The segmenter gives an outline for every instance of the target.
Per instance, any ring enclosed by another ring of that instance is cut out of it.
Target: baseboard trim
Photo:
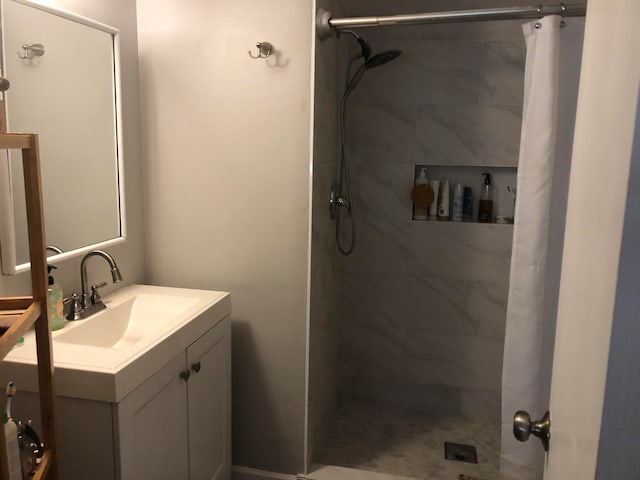
[[[231,469],[231,479],[234,480],[297,480],[298,476],[294,475],[286,474],[239,466],[234,465]]]

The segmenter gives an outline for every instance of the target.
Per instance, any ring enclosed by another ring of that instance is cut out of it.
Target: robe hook
[[[44,44],[35,43],[33,44],[23,44],[22,46],[23,52],[22,56],[20,52],[16,52],[19,58],[23,60],[30,60],[36,57],[40,57],[44,55],[45,51]]]
[[[256,59],[263,58],[267,58],[271,55],[273,51],[273,47],[271,43],[267,42],[256,42],[256,46],[258,50],[257,55],[253,55],[250,51],[248,52],[251,58]]]

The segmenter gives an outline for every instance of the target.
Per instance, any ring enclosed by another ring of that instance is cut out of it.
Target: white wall
[[[232,293],[233,343],[233,464],[295,474],[304,469],[305,393],[309,247],[311,86],[313,1],[290,0],[258,1],[232,0],[179,2],[175,0],[138,0],[141,89],[142,102],[148,271],[153,284],[226,290]],[[257,41],[270,41],[278,52],[268,60],[252,60],[248,54]]]
[[[49,0],[40,3],[66,10],[118,28],[120,32],[121,45],[123,150],[124,159],[128,237],[125,243],[108,249],[114,256],[124,277],[124,284],[133,283],[140,283],[144,281],[143,247],[144,243],[143,217],[142,180],[140,153],[140,139],[138,89],[138,68],[136,22],[136,12],[134,3],[127,0]],[[56,280],[63,288],[65,295],[80,289],[80,257],[56,264],[59,268],[55,275]],[[0,276],[0,295],[28,294],[30,290],[30,277],[28,272],[9,277]],[[107,263],[94,260],[89,266],[89,282],[96,283],[103,280],[111,281]],[[115,288],[111,284],[104,289],[107,293]],[[68,211],[68,215],[72,216],[74,211]]]

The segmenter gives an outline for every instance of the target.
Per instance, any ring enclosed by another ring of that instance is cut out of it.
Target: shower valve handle
[[[332,220],[337,218],[339,208],[346,208],[348,213],[351,214],[351,205],[350,200],[346,197],[339,194],[340,189],[337,184],[334,184],[330,192],[329,201],[329,206],[330,216]]]

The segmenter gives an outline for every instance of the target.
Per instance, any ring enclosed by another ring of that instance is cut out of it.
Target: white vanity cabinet
[[[116,478],[123,480],[151,479],[158,480],[222,480],[230,477],[230,326],[227,318],[211,329],[131,393],[119,403],[114,405],[114,425],[117,430],[118,444],[116,448]]]
[[[228,480],[230,476],[231,362],[230,321],[231,305],[230,294],[224,292],[139,285],[130,285],[103,299],[108,308],[86,320],[67,323],[63,329],[52,333],[58,413],[58,452],[60,479],[71,480],[90,478],[96,480]],[[0,369],[0,386],[13,379],[19,390],[11,405],[15,419],[32,419],[39,432],[38,384],[35,365],[36,345],[34,333],[25,334],[24,346],[10,351]]]

